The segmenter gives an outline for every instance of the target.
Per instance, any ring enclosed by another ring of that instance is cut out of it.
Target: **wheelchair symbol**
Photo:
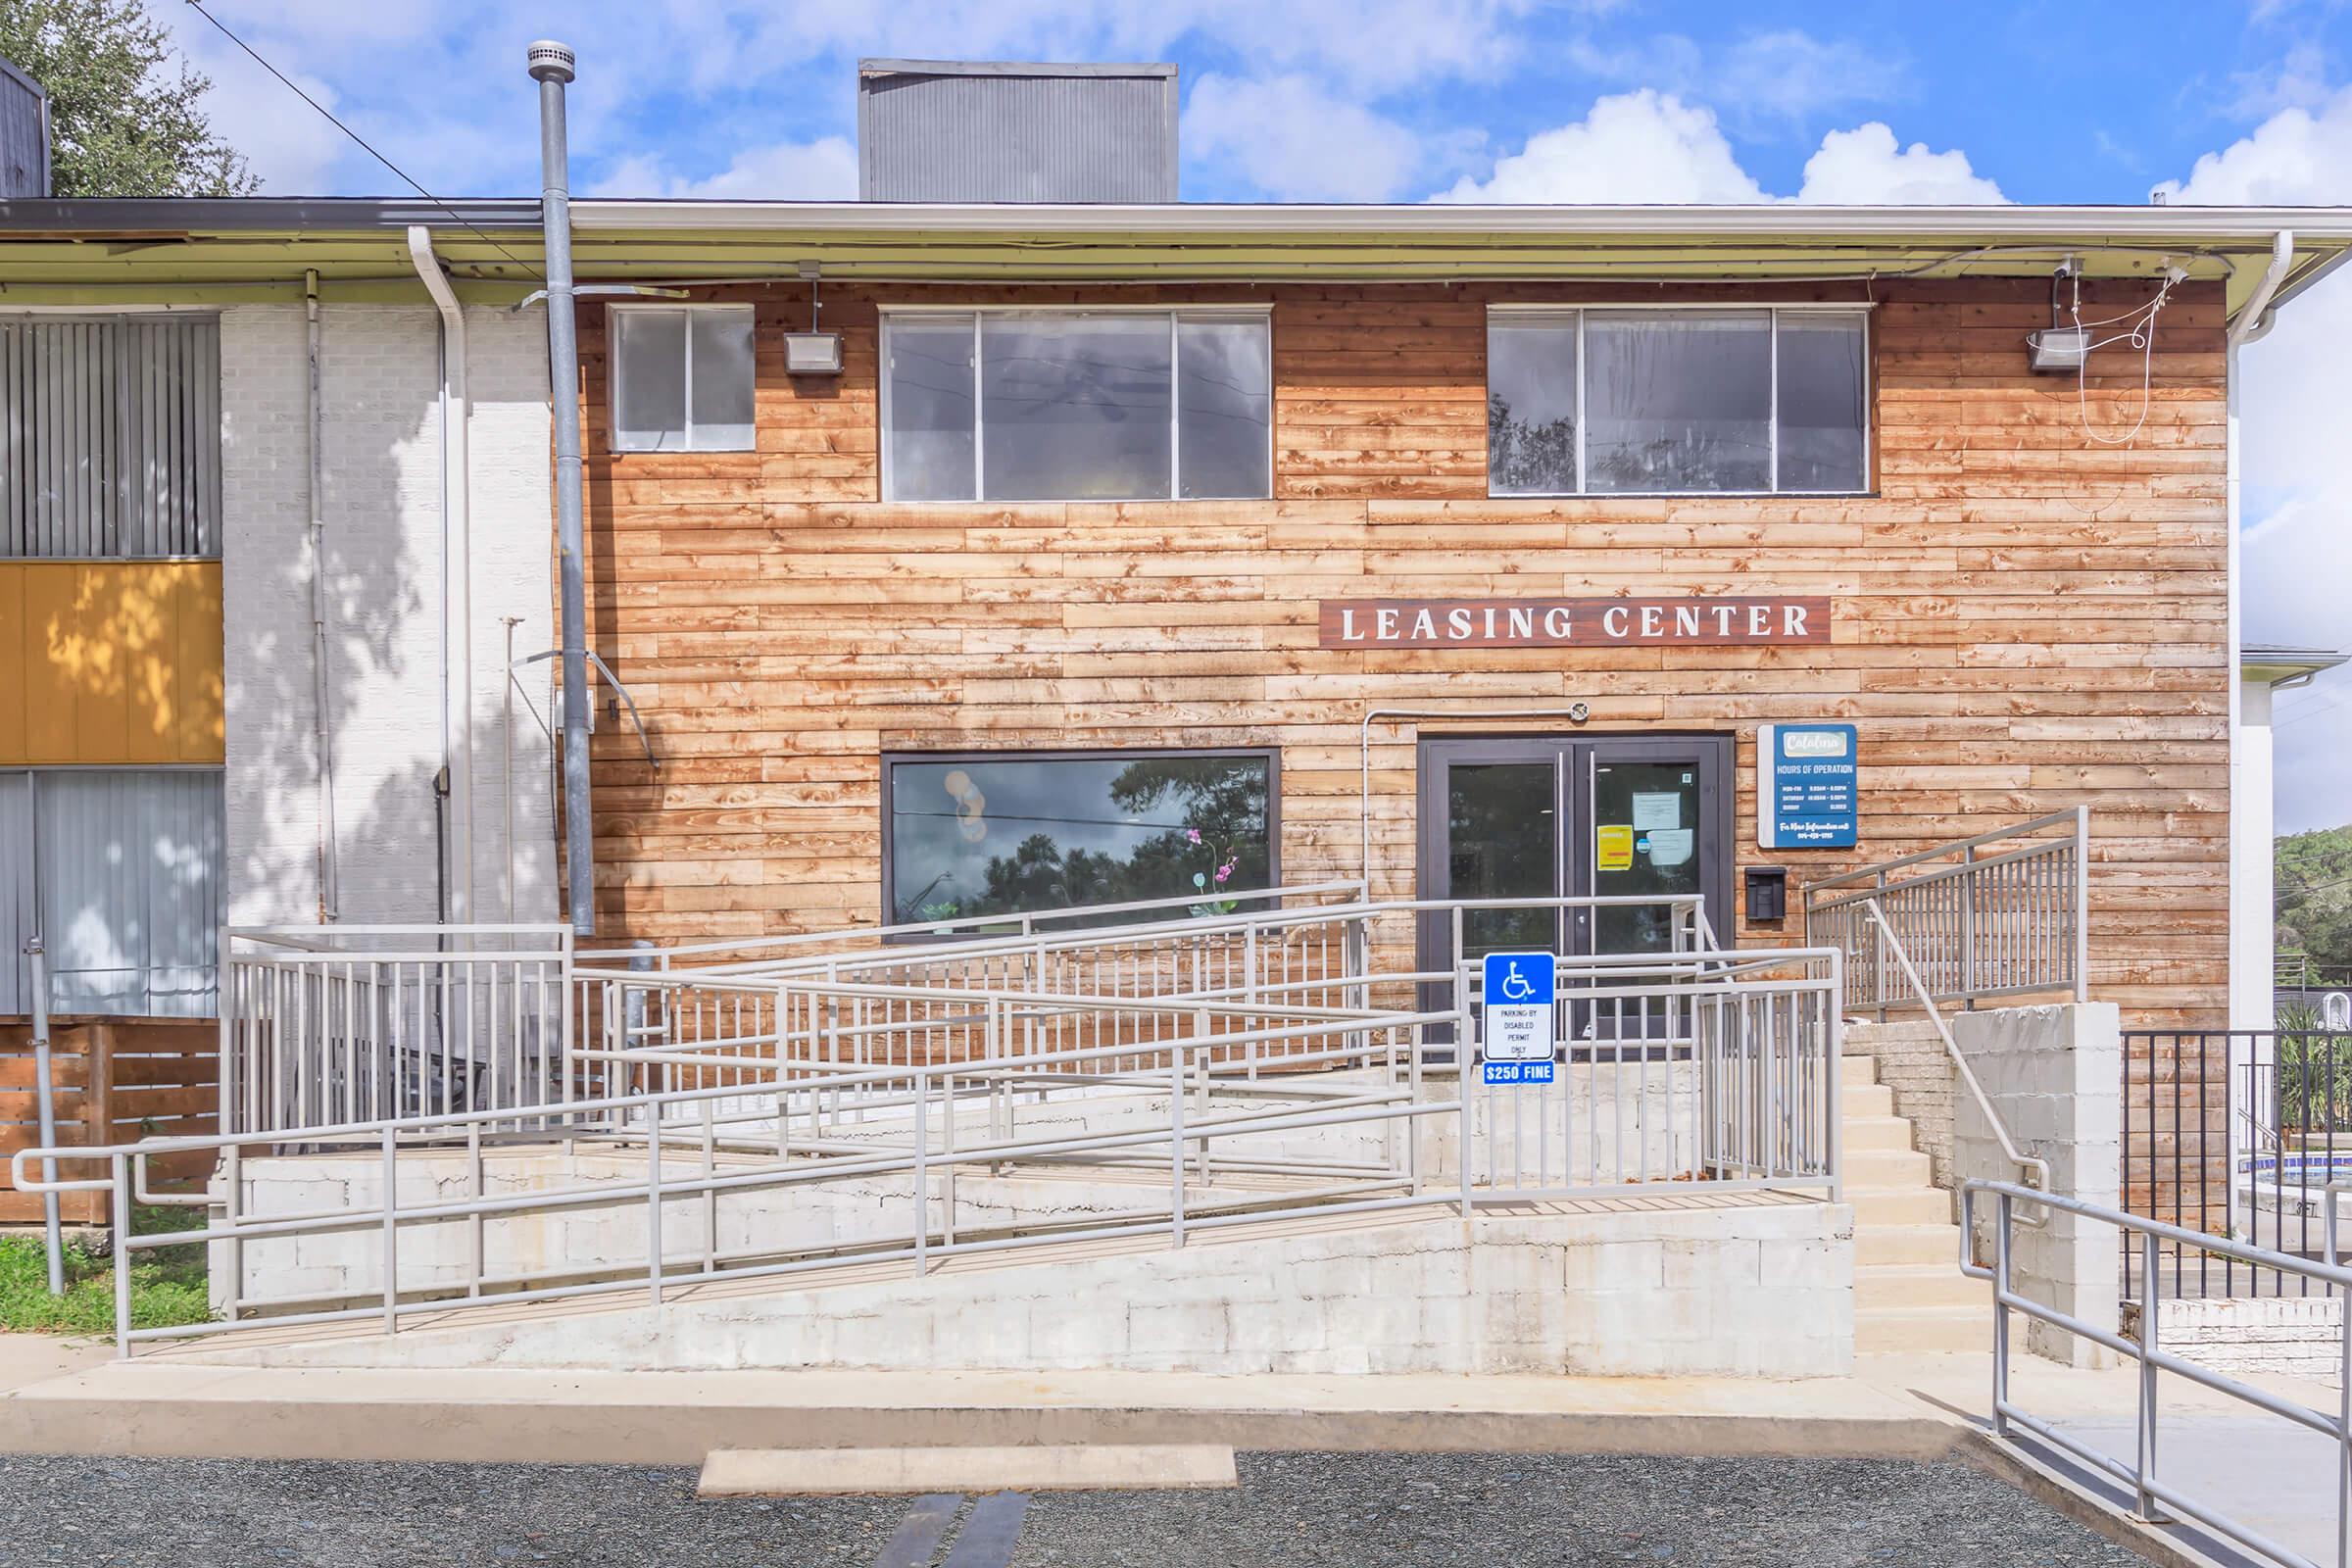
[[[1499,986],[1500,993],[1505,1000],[1512,1002],[1520,1002],[1534,995],[1533,985],[1521,974],[1517,963],[1513,961],[1508,964],[1505,975]]]

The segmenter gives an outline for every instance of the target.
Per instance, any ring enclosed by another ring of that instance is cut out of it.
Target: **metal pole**
[[[2137,1457],[2135,1468],[2135,1514],[2145,1522],[2159,1518],[2152,1487],[2157,1456],[2156,1420],[2158,1366],[2155,1357],[2158,1342],[2158,1293],[2157,1288],[2158,1239],[2153,1232],[2142,1232],[2142,1278],[2140,1298]]]
[[[567,897],[572,927],[581,936],[594,935],[592,826],[588,747],[590,717],[585,641],[583,489],[577,351],[569,230],[564,85],[574,78],[574,54],[568,46],[545,39],[528,46],[529,74],[540,85],[543,184],[542,213],[559,532],[562,694],[564,709],[563,766]]]
[[[32,1034],[39,1139],[44,1150],[56,1147],[50,1029],[45,953],[41,938],[35,936],[24,941],[23,951],[29,959],[32,1006]],[[63,1296],[65,1287],[63,1263],[60,1196],[53,1188],[58,1175],[54,1157],[42,1161],[42,1180],[53,1189],[43,1194],[47,1287],[51,1296]]]
[[[2007,1409],[2008,1396],[2010,1327],[2008,1300],[2010,1290],[2010,1257],[2012,1199],[2007,1192],[1997,1194],[1994,1238],[1995,1250],[1991,1431],[1996,1438],[2009,1437]]]

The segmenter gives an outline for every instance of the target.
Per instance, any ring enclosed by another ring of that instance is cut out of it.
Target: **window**
[[[223,781],[217,769],[136,769],[0,770],[0,1016],[30,1012],[29,962],[21,956],[24,938],[37,931],[44,937],[53,1010],[59,1013],[204,1017],[216,1012],[218,941],[222,909]]]
[[[0,318],[0,558],[119,559],[219,556],[220,548],[220,328],[217,317],[116,315],[77,318],[42,314]]]
[[[662,307],[629,305],[611,308],[612,376],[611,401],[612,448],[615,451],[748,451],[754,447],[754,310],[748,305]]]
[[[1497,311],[1489,324],[1490,492],[1495,495],[1675,493],[1851,493],[1868,484],[1866,316],[1857,310],[1759,309]]]
[[[1272,752],[1134,754],[1000,754],[886,757],[883,893],[890,923],[906,924],[1199,895],[1198,905],[1170,906],[1168,916],[1223,911],[1222,892],[1269,887],[1277,878],[1277,760]]]
[[[884,462],[887,496],[898,501],[1110,501],[1161,499],[1263,499],[1271,495],[1270,326],[1264,313],[1130,311],[897,312],[885,319]]]

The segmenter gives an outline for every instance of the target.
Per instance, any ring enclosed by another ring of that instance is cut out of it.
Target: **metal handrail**
[[[2049,1188],[2049,1167],[2046,1160],[2025,1154],[2018,1147],[1978,1077],[1957,1045],[1949,1027],[1911,961],[1900,940],[1893,933],[1874,898],[1865,902],[1865,909],[1878,924],[1890,951],[1936,1032],[1955,1070],[1993,1132],[2005,1156],[2030,1178],[2025,1185],[2034,1190],[2046,1192]]]
[[[1247,902],[1352,892],[1360,902],[1366,890],[1359,881],[1329,881],[1312,884],[1195,893],[1149,900],[1073,906],[1065,908],[956,917],[941,920],[878,925],[678,945],[664,948],[585,950],[578,955],[582,959],[625,959],[647,954],[686,956],[710,953],[744,953],[890,937],[951,935],[959,927],[999,928],[1016,924],[1014,931],[981,930],[974,934],[981,940],[1034,938],[1039,922],[1058,922],[1195,906],[1216,902]]]
[[[1882,933],[1903,924],[1943,987],[1914,985],[1934,999],[1973,1005],[1981,999],[2070,991],[2077,1003],[2088,1000],[2088,807],[2077,807],[1811,882],[1801,895],[1808,941],[1854,941],[1856,913],[1875,909],[1873,922]],[[1854,961],[1847,972],[1856,990],[1849,1003],[1884,1019],[1892,1007],[1910,1004],[1889,995],[1883,946],[1875,962]],[[1960,862],[1907,875],[1913,868],[1956,857]],[[1993,854],[1981,853],[1986,846],[2011,845]],[[2062,838],[2045,836],[2058,827],[2070,830]]]
[[[2015,1184],[1969,1180],[1962,1186],[1962,1273],[1993,1284],[1991,1430],[1994,1437],[2007,1440],[2018,1427],[2132,1487],[2137,1517],[2155,1521],[2160,1503],[2249,1549],[2292,1568],[2318,1568],[2312,1559],[2201,1502],[2157,1477],[2158,1428],[2157,1373],[2167,1371],[2333,1440],[2337,1447],[2337,1568],[2352,1566],[2352,1311],[2346,1311],[2339,1352],[2339,1406],[2329,1415],[2164,1350],[2159,1344],[2156,1265],[2160,1241],[2191,1246],[2249,1264],[2300,1275],[2352,1298],[2352,1271],[2332,1262],[2333,1200],[2328,1203],[2330,1260],[2323,1263]],[[2009,1315],[2014,1310],[2131,1358],[2139,1364],[2135,1458],[2128,1465],[2021,1408],[2009,1398]],[[2138,1338],[2131,1338],[2018,1294],[2012,1285],[2012,1234],[2019,1202],[2116,1226],[2141,1238],[2142,1273]],[[1980,1266],[1967,1255],[1980,1192],[1995,1199],[1994,1263]]]

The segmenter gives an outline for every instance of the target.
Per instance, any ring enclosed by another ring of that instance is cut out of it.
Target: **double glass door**
[[[1731,739],[1724,736],[1430,738],[1420,745],[1420,896],[1429,899],[1551,899],[1566,896],[1704,896],[1707,917],[1719,934],[1730,934]],[[1451,911],[1423,915],[1420,966],[1435,970],[1498,950],[1550,951],[1562,954],[1667,952],[1675,947],[1674,911],[1666,904],[1572,908],[1535,906],[1462,911],[1460,954],[1454,953]]]

